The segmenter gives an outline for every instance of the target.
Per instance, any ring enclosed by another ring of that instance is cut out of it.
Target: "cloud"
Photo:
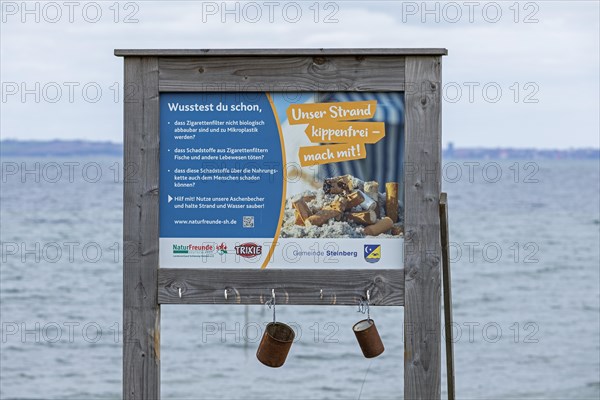
[[[273,22],[269,22],[269,9],[261,2],[254,2],[262,12],[259,22],[253,23],[256,7],[248,2],[230,2],[225,6],[234,12],[226,13],[219,2],[120,2],[117,17],[113,2],[99,2],[103,15],[97,23],[86,22],[82,9],[87,3],[83,2],[73,15],[75,22],[69,23],[65,8],[59,23],[48,23],[40,5],[40,23],[33,22],[34,15],[26,15],[27,21],[22,23],[20,13],[6,15],[0,29],[0,75],[3,85],[1,138],[76,138],[122,141],[122,59],[113,56],[113,48],[124,48],[401,47],[447,47],[450,55],[443,60],[446,97],[455,94],[449,91],[458,87],[463,91],[459,101],[444,103],[444,140],[463,145],[483,145],[565,147],[598,145],[599,36],[598,3],[529,2],[538,8],[527,8],[519,2],[518,24],[513,3],[500,1],[502,16],[497,23],[490,23],[480,11],[487,3],[482,2],[469,23],[468,11],[462,2],[455,3],[462,13],[459,23],[450,22],[456,16],[446,3],[427,3],[428,10],[439,9],[438,14],[426,13],[420,2],[343,2],[299,3],[303,14],[294,24],[296,6],[289,2],[280,2],[272,11]],[[503,95],[498,102],[490,102],[483,89],[487,83],[491,95],[494,83],[500,86]],[[36,83],[39,87],[39,103],[31,93],[22,102],[21,89],[36,90]],[[63,92],[59,101],[49,102],[57,85]],[[468,99],[470,82],[478,82],[472,102]],[[95,84],[103,91],[98,101],[94,96]],[[19,87],[17,95],[9,95],[6,89],[14,89],[13,83]],[[538,23],[522,23],[528,15]],[[123,23],[127,15],[139,22]],[[69,94],[70,81],[79,83]],[[523,103],[527,96],[538,103]]]

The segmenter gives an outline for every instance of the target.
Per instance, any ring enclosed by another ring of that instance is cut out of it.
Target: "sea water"
[[[458,398],[473,399],[596,399],[600,396],[599,177],[599,161],[549,160],[520,161],[446,160],[443,188],[448,192],[453,287],[456,384]],[[1,313],[0,399],[27,398],[60,399],[121,399],[122,351],[122,161],[116,158],[41,159],[2,159],[3,165],[17,166],[17,175],[3,175],[0,199],[2,248],[0,309]],[[371,307],[371,316],[376,322],[386,350],[380,357],[369,361],[362,356],[352,330],[353,324],[365,317],[355,307],[277,306],[277,319],[294,327],[297,338],[283,367],[275,370],[262,366],[254,356],[263,329],[273,316],[264,306],[162,305],[161,350],[162,397],[166,399],[309,399],[389,399],[403,397],[403,308]],[[442,359],[442,390],[445,397],[445,363]]]

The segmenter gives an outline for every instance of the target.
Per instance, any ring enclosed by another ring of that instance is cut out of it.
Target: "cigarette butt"
[[[377,220],[376,213],[372,210],[370,211],[350,213],[347,216],[348,219],[359,224],[367,226],[370,225],[374,224]]]
[[[339,211],[328,209],[324,209],[311,216],[305,220],[305,226],[321,226],[331,219],[340,217],[342,215]]]
[[[399,236],[403,234],[403,226],[399,224],[394,224],[391,229],[391,234],[397,236]]]
[[[339,212],[343,212],[344,211],[347,204],[347,201],[346,197],[344,197],[338,196],[335,200],[325,207],[323,208],[327,208],[339,211]]]
[[[365,182],[359,178],[353,177],[352,181],[353,185],[353,189],[364,189],[364,186]]]
[[[303,199],[298,199],[300,200],[297,200],[292,203],[294,208],[298,213],[302,221],[302,225],[304,222],[312,214],[309,208]]]
[[[388,182],[385,184],[386,190],[386,201],[385,208],[386,214],[392,221],[394,223],[398,221],[398,182]]]
[[[389,230],[392,228],[393,224],[392,220],[388,217],[383,217],[385,218],[381,219],[374,224],[366,227],[364,230],[365,235],[376,236]]]
[[[357,191],[363,196],[364,200],[360,205],[361,208],[368,211],[375,210],[377,207],[377,202],[373,201],[369,196],[360,191]]]
[[[378,219],[380,216],[379,193],[379,183],[376,181],[369,181],[364,184],[364,189],[366,194],[376,203],[374,208]]]
[[[348,210],[357,206],[364,202],[364,197],[360,191],[355,191],[346,196],[347,199],[346,210]]]
[[[323,207],[323,210],[332,210],[338,212],[339,214],[336,218],[337,220],[341,219],[341,215],[342,216],[347,204],[347,198],[338,196],[336,199],[329,204]]]
[[[304,226],[304,222],[301,217],[299,212],[296,210],[294,210],[295,220],[295,224],[297,225]]]
[[[350,192],[353,188],[353,183],[351,175],[343,175],[345,176],[340,176],[326,179],[324,180],[323,189],[326,194],[342,194]]]
[[[341,176],[340,175],[340,180],[347,186],[350,191],[354,189],[354,181],[356,178],[349,174]]]
[[[379,189],[379,185],[377,181],[368,181],[370,182],[365,182],[364,186],[364,190],[367,195],[373,200],[377,202],[378,201]]]
[[[295,209],[294,204],[296,202],[299,200],[303,200],[306,203],[308,203],[316,198],[316,194],[300,194],[294,196],[288,201],[290,210],[291,209]]]

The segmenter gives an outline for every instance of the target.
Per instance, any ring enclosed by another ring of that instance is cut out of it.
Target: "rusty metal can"
[[[365,319],[358,322],[353,326],[353,330],[365,358],[373,358],[378,356],[384,352],[384,347],[374,322],[372,319]]]
[[[281,367],[285,361],[295,337],[295,333],[291,327],[283,323],[277,322],[272,322],[267,325],[261,341],[257,350],[256,356],[260,362],[267,366],[275,368]]]

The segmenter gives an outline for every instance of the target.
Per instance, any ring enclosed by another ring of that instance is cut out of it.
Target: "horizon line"
[[[600,146],[596,147],[591,146],[571,147],[519,147],[498,145],[494,146],[479,145],[463,146],[457,147],[454,142],[447,142],[446,147],[442,147],[442,151],[446,151],[450,149],[450,145],[452,145],[452,150],[455,151],[463,149],[499,150],[533,150],[552,151],[585,150],[600,150]],[[29,142],[40,143],[63,142],[82,142],[90,144],[107,144],[119,146],[124,146],[123,142],[117,142],[110,140],[99,140],[77,139],[63,139],[59,138],[51,139],[22,139],[6,138],[4,139],[0,139],[0,143],[5,142],[13,142],[24,143]]]

